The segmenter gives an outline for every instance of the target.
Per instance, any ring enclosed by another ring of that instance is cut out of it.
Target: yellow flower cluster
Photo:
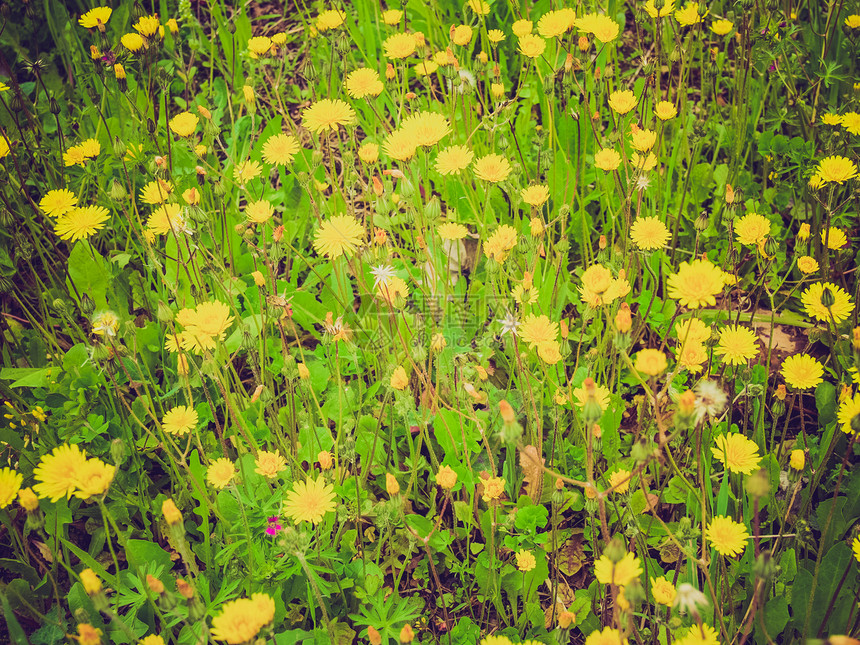
[[[82,499],[87,500],[106,493],[115,476],[115,467],[97,458],[87,458],[85,452],[80,450],[77,445],[64,445],[56,448],[48,455],[43,456],[33,474],[38,483],[33,487],[38,496],[55,502],[63,497],[69,498],[73,495]]]

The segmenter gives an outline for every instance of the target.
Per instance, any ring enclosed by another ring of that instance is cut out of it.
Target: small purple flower
[[[283,527],[279,524],[270,524],[265,530],[266,534],[270,536],[275,536]]]
[[[268,517],[267,520],[270,523],[277,523],[279,519],[278,516],[270,516],[272,517]]]

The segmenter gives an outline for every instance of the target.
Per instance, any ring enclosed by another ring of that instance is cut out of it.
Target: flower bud
[[[439,486],[445,490],[450,490],[456,485],[458,477],[456,472],[448,466],[441,466],[436,476],[436,481]]]
[[[617,538],[613,538],[609,543],[604,550],[603,555],[607,556],[611,562],[615,564],[619,563],[627,554],[624,544]]]
[[[172,526],[176,525],[182,522],[182,516],[172,499],[168,498],[162,503],[162,512],[167,523]]]
[[[499,402],[499,409],[502,419],[505,424],[513,424],[516,420],[516,414],[511,405],[504,399]]]
[[[102,588],[102,584],[96,573],[92,569],[86,568],[80,574],[80,578],[85,591],[89,596],[93,596],[101,592]]]
[[[317,460],[320,466],[321,470],[327,470],[331,468],[333,464],[333,457],[330,451],[320,451],[317,456]]]
[[[768,495],[771,487],[766,473],[764,470],[760,470],[748,477],[745,483],[745,488],[750,495],[755,498],[762,498]]]
[[[805,468],[805,451],[801,449],[796,449],[791,451],[790,456],[790,467],[795,470],[800,471]]]
[[[412,628],[408,623],[401,629],[399,636],[401,643],[411,643],[414,639],[414,632]]]
[[[115,178],[112,181],[110,191],[110,197],[112,201],[119,202],[123,201],[127,198],[128,194],[125,188],[120,181]]]
[[[31,488],[24,488],[19,490],[18,495],[18,501],[21,506],[28,514],[31,513],[39,508],[39,502],[37,497]]]
[[[390,473],[386,473],[386,491],[390,496],[394,496],[400,492],[400,488],[399,484],[394,476]]]
[[[146,579],[146,583],[148,588],[154,593],[159,595],[164,593],[165,589],[164,585],[161,580],[155,577],[150,574],[147,574]]]
[[[193,586],[184,580],[180,578],[176,580],[177,590],[181,596],[187,600],[193,599],[195,595],[195,591]]]
[[[630,307],[627,303],[622,303],[615,317],[615,324],[616,328],[620,333],[625,334],[629,332],[632,326],[632,319]]]
[[[89,294],[84,293],[81,299],[81,303],[80,308],[82,313],[87,317],[91,316],[95,308],[95,303]]]

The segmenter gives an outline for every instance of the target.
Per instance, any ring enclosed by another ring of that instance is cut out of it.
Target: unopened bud
[[[400,492],[400,488],[399,484],[394,476],[390,473],[386,473],[386,491],[390,496],[394,496]]]
[[[511,405],[504,399],[499,402],[499,409],[502,419],[505,424],[510,424],[516,422],[516,414]]]
[[[180,578],[176,580],[177,590],[181,596],[187,600],[193,599],[195,595],[195,591],[193,587],[187,582]]]
[[[164,593],[165,589],[164,585],[161,580],[155,577],[150,574],[147,574],[146,579],[146,583],[148,588],[154,593],[159,595]]]
[[[615,327],[620,333],[625,334],[629,332],[632,326],[632,317],[630,308],[627,303],[622,303],[615,317]]]
[[[168,498],[162,503],[162,512],[167,523],[172,526],[182,522],[182,516],[172,499]]]

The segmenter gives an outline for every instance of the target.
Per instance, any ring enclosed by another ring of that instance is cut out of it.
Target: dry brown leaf
[[[556,553],[556,564],[559,570],[567,576],[572,576],[578,572],[584,565],[586,558],[583,546],[584,537],[584,533],[581,529],[575,531],[573,535],[565,541]]]
[[[669,564],[677,562],[681,554],[680,549],[673,542],[667,542],[660,548],[660,558],[662,562]]]
[[[773,326],[772,347],[773,351],[785,352],[791,354],[799,352],[804,340],[802,336],[797,333],[797,328],[785,325],[777,324]],[[754,320],[752,324],[755,328],[757,333],[761,339],[765,349],[771,344],[771,322]],[[769,312],[761,312],[766,315]]]
[[[41,556],[45,561],[49,563],[53,563],[54,561],[53,555],[49,547],[44,543],[40,541],[33,541],[33,543],[39,552]]]
[[[536,447],[532,445],[527,445],[520,451],[520,465],[523,471],[526,488],[525,494],[531,499],[537,503],[539,501],[536,496],[540,494],[542,482],[542,475],[543,471],[541,466],[545,461],[540,455]]]

